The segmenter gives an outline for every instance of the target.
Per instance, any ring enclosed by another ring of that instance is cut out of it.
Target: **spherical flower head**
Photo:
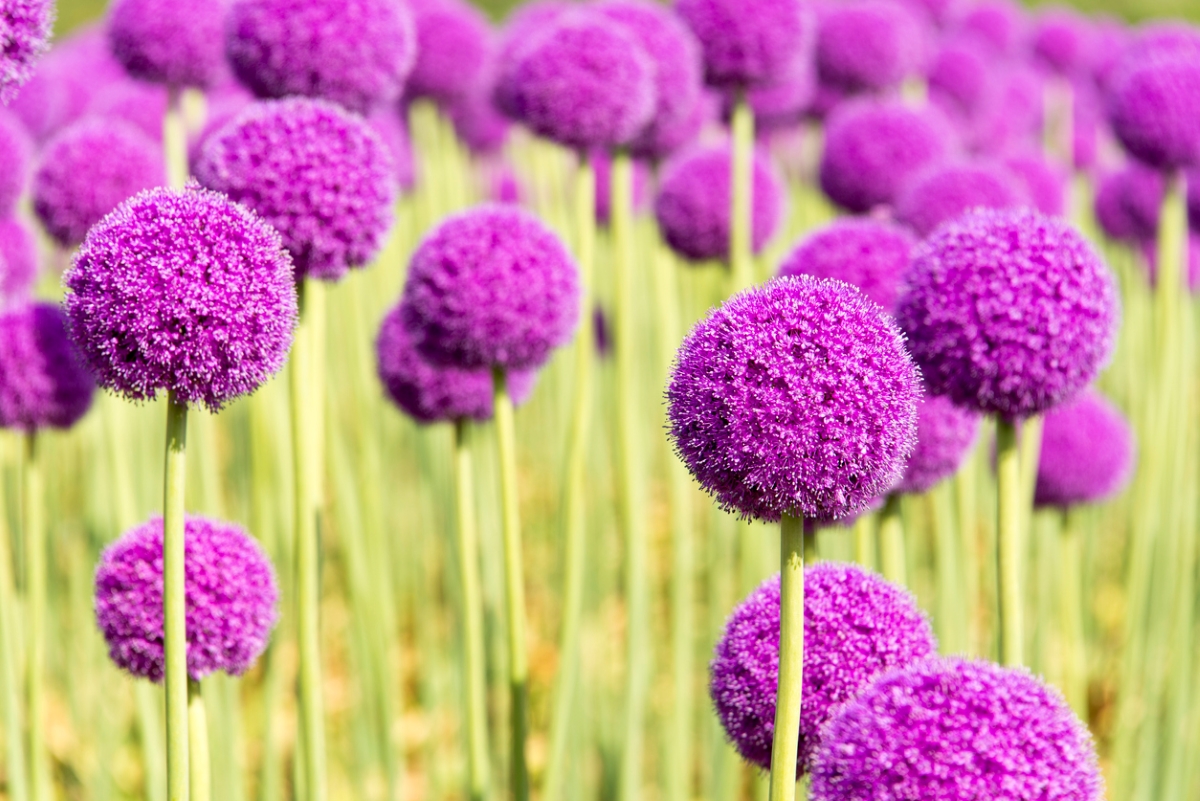
[[[746,99],[754,116],[756,135],[768,135],[772,132],[794,130],[800,123],[806,112],[810,111],[817,96],[818,84],[815,67],[808,62],[804,62],[780,82],[757,87],[746,92]],[[726,92],[724,96],[723,117],[728,121],[732,115],[735,95]]]
[[[611,221],[611,181],[612,161],[606,151],[593,151],[590,157],[595,177],[595,215],[597,223],[606,227]],[[635,213],[644,211],[649,201],[650,168],[643,162],[635,160],[632,164],[632,187],[633,191],[632,208]]]
[[[62,312],[58,306],[46,303],[23,303],[0,312],[0,427],[32,432],[49,427],[68,429],[83,416],[91,406],[95,385],[67,334]]]
[[[987,101],[979,110],[969,135],[970,145],[975,152],[999,154],[1036,140],[1043,128],[1043,112],[1045,104],[1045,80],[1039,71],[1023,63],[1011,63],[1000,67],[991,80],[992,85],[986,95]]]
[[[721,89],[750,88],[775,82],[792,70],[796,60],[810,57],[815,36],[815,17],[800,0],[755,0],[751,5],[742,0],[676,0],[675,10],[692,31],[701,46],[706,83]]]
[[[492,101],[493,81],[488,80],[455,101],[448,107],[448,113],[458,138],[475,154],[488,155],[499,153],[507,142],[510,131],[510,123]]]
[[[957,29],[974,35],[996,55],[1013,55],[1024,40],[1026,24],[1022,8],[1011,0],[980,0],[963,10],[958,24]]]
[[[1174,54],[1150,54],[1120,69],[1113,79],[1107,98],[1108,119],[1114,134],[1129,153],[1150,166],[1164,171],[1200,165],[1200,127],[1194,123],[1200,116],[1200,53],[1182,51]]]
[[[1013,211],[978,210],[942,227],[917,248],[898,310],[898,321],[909,337],[909,347],[932,394],[949,396],[953,403],[1007,419],[1018,419],[1042,412],[1068,399],[1090,383],[1110,355],[1120,314],[1116,290],[1108,269],[1082,235],[1065,222],[1028,209]]]
[[[27,297],[32,290],[38,276],[38,246],[33,234],[20,219],[14,216],[0,219],[0,306]]]
[[[492,47],[492,33],[488,21],[480,11],[462,0],[409,0],[417,33],[416,57],[405,87],[406,97],[424,97],[443,104],[451,103],[470,92],[483,78]]]
[[[662,169],[659,188],[655,201],[655,214],[663,236],[670,247],[685,258],[694,261],[729,258],[731,198],[731,153],[727,141],[692,148],[671,158]],[[753,252],[759,252],[775,233],[782,219],[786,200],[783,184],[762,152],[755,152],[752,166],[751,241]]]
[[[1101,227],[1110,238],[1127,241],[1140,242],[1154,239],[1157,231],[1162,201],[1165,193],[1165,182],[1161,172],[1131,161],[1124,168],[1101,177],[1094,202],[1095,215]]]
[[[732,297],[698,324],[681,344],[668,389],[670,432],[677,452],[702,487],[724,508],[750,518],[776,522],[785,514],[826,522],[857,513],[897,482],[916,439],[916,406],[921,394],[920,377],[890,316],[855,288],[838,280],[795,276],[776,279]]]
[[[918,410],[917,444],[906,466],[903,479],[893,491],[906,494],[923,494],[956,472],[976,440],[979,424],[979,415],[972,410],[957,406],[944,396],[925,396]]]
[[[864,213],[876,207],[893,203],[903,184],[914,174],[946,157],[954,146],[946,122],[934,113],[911,108],[899,102],[858,101],[842,105],[829,117],[819,170],[820,186],[834,203],[854,213]]]
[[[21,196],[24,192],[28,179],[33,151],[33,143],[19,120],[7,111],[0,110],[0,215],[7,216],[13,213]]]
[[[1005,668],[985,662],[934,658],[882,676],[841,709],[823,732],[823,742],[813,762],[811,796],[816,801],[855,798],[894,801],[919,798],[934,801],[974,801],[1003,798],[1007,801],[1099,801],[1104,793],[1095,749],[1089,734],[1058,693],[1022,668]]]
[[[1064,507],[1101,501],[1121,491],[1128,482],[1132,472],[1134,452],[1134,436],[1129,424],[1119,410],[1095,389],[1088,389],[1071,401],[1053,409],[1045,415],[1034,500],[1035,506],[1053,506]]]
[[[533,0],[516,6],[499,32],[495,52],[496,79],[492,88],[494,105],[507,117],[518,121],[519,115],[508,92],[513,88],[508,77],[516,66],[523,50],[532,41],[536,41],[542,32],[565,14],[579,7],[570,0]]]
[[[224,28],[227,6],[225,0],[114,0],[110,8],[108,22],[109,42],[114,55],[132,77],[145,81],[177,87],[208,87],[218,79],[224,67]]]
[[[197,681],[219,670],[235,677],[247,671],[264,651],[277,618],[278,591],[274,569],[260,545],[236,525],[191,516],[185,520],[185,587],[187,663],[189,677]],[[160,517],[129,530],[102,552],[95,578],[95,615],[113,663],[134,676],[160,682],[164,677],[163,590],[163,523]]]
[[[297,301],[291,263],[277,232],[255,214],[225,197],[192,184],[182,192],[158,188],[140,193],[120,205],[90,230],[64,278],[68,330],[100,385],[134,400],[150,399],[167,390],[180,402],[203,404],[214,412],[236,397],[253,391],[284,365],[297,317]]]
[[[229,11],[225,34],[225,51],[236,76],[259,97],[274,98],[295,95],[324,98],[364,115],[374,107],[398,100],[416,57],[417,36],[409,4],[390,0],[235,0]]]
[[[1069,75],[1086,70],[1094,57],[1094,38],[1090,21],[1077,11],[1061,6],[1047,8],[1035,17],[1032,24],[1029,46],[1035,61],[1050,71],[1060,75]]]
[[[977,38],[970,36],[956,36],[944,42],[931,59],[927,72],[928,89],[930,100],[947,113],[959,119],[971,119],[986,101],[989,89],[992,66],[989,62],[986,51],[980,47]]]
[[[857,287],[870,299],[889,312],[894,310],[898,299],[901,279],[909,264],[916,240],[907,230],[888,221],[866,218],[841,218],[808,235],[784,259],[778,271],[779,276],[808,275],[818,278],[836,278]]]
[[[856,697],[877,675],[907,666],[934,653],[937,647],[929,623],[907,591],[855,565],[825,562],[804,569],[804,655],[802,671],[803,693],[796,777],[807,771],[822,738],[821,731],[841,706]],[[741,755],[751,763],[769,770],[778,686],[780,631],[780,580],[777,573],[758,587],[734,609],[717,644],[710,668],[710,694],[726,733]]]
[[[398,192],[395,166],[387,147],[366,121],[329,102],[304,98],[255,103],[225,127],[207,139],[194,170],[200,183],[251,209],[278,230],[293,260],[297,276],[333,281],[340,278],[351,268],[364,266],[378,253],[394,220],[394,205]]]
[[[923,65],[927,49],[927,31],[919,18],[897,0],[854,0],[848,4],[831,6],[821,15],[816,50],[816,60],[821,81],[847,92],[879,91],[897,86],[907,77],[917,72]]]
[[[89,106],[85,116],[120,120],[135,127],[153,142],[160,143],[162,138],[163,122],[169,103],[169,91],[164,85],[147,83],[130,79],[115,82],[97,93]]]
[[[4,44],[0,60],[0,102],[7,105],[33,74],[35,64],[49,48],[49,39],[54,20],[54,0],[5,0],[0,6],[0,39]]]
[[[937,226],[975,208],[1003,209],[1026,205],[1027,201],[1019,186],[1010,173],[1000,165],[981,162],[959,163],[952,162],[935,166],[921,172],[901,191],[896,203],[895,216],[898,221],[909,226],[922,238],[929,235]]]
[[[125,200],[142,191],[165,184],[164,165],[161,148],[131,124],[112,118],[87,118],[66,128],[47,144],[42,153],[32,184],[33,209],[46,232],[62,247],[74,247],[83,241],[90,228]]]
[[[1021,195],[1028,200],[1032,207],[1049,216],[1062,216],[1066,210],[1067,176],[1063,170],[1048,160],[1039,151],[1028,150],[1007,155],[1001,160],[1001,164],[1018,186]]]
[[[428,235],[413,255],[401,304],[405,323],[417,338],[421,354],[435,364],[469,370],[500,368],[512,371],[534,369],[546,361],[555,348],[569,341],[580,316],[578,270],[560,239],[534,215],[510,205],[486,204],[447,218]]]

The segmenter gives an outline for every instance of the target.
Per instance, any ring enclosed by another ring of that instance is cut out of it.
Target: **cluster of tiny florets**
[[[1044,418],[1034,502],[1036,506],[1067,506],[1100,501],[1120,491],[1130,479],[1134,456],[1134,435],[1124,415],[1097,391],[1088,389],[1075,399],[1048,412]]]
[[[1137,159],[1157,169],[1169,170],[1200,165],[1200,127],[1194,123],[1200,116],[1200,51],[1181,50],[1167,52],[1153,51],[1118,68],[1108,92],[1108,118],[1113,132],[1127,151]]]
[[[821,14],[816,49],[816,60],[821,82],[847,92],[877,91],[897,86],[906,78],[920,70],[927,55],[927,31],[918,18],[902,3],[891,0],[855,0],[849,3],[831,6]]]
[[[443,104],[450,104],[472,91],[485,75],[492,48],[492,34],[487,20],[478,9],[462,0],[409,0],[417,35],[416,57],[405,87],[406,98],[426,97]]]
[[[743,0],[677,0],[675,10],[690,28],[701,46],[706,82],[715,87],[726,89],[747,88],[769,84],[789,74],[797,61],[811,57],[816,25],[812,11],[799,0],[760,0],[754,4],[753,13],[747,13]]]
[[[54,20],[54,0],[6,0],[0,19],[0,42],[4,43],[0,55],[0,101],[8,105],[21,87],[27,83],[33,74],[35,64],[46,51]]]
[[[887,221],[864,218],[846,218],[837,220],[807,236],[782,262],[778,272],[780,276],[804,274],[819,278],[836,278],[858,287],[867,297],[889,312],[894,310],[898,298],[901,278],[908,267],[916,239],[905,229]]]
[[[91,406],[95,385],[67,334],[62,312],[58,306],[46,303],[22,303],[0,312],[0,427],[31,432],[46,427],[69,428],[85,414]]]
[[[903,478],[894,491],[907,494],[925,493],[957,471],[977,437],[980,417],[975,411],[957,406],[944,396],[926,396],[918,408],[917,442],[905,469]]]
[[[140,80],[179,88],[192,86],[206,88],[217,82],[227,71],[224,55],[224,26],[228,0],[115,0],[110,7],[108,17],[108,35],[113,54],[131,76]]]

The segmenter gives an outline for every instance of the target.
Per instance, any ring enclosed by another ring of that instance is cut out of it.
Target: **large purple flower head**
[[[74,247],[83,241],[89,229],[125,200],[142,191],[166,183],[161,148],[138,129],[120,120],[107,118],[87,118],[66,128],[47,144],[42,153],[32,184],[33,209],[47,232],[62,247]]]
[[[18,217],[0,218],[0,306],[27,297],[36,282],[38,271],[38,247],[33,234]]]
[[[1134,451],[1134,435],[1124,416],[1102,395],[1094,389],[1087,389],[1072,401],[1049,411],[1044,419],[1034,502],[1036,506],[1067,506],[1100,501],[1117,493],[1128,483],[1133,465]]]
[[[824,562],[804,569],[804,625],[803,694],[796,776],[806,772],[821,741],[822,729],[839,708],[862,692],[877,675],[907,666],[936,652],[936,643],[929,623],[907,591],[855,565]],[[780,623],[780,580],[777,573],[758,587],[734,609],[717,644],[710,668],[710,694],[727,735],[744,759],[765,769],[770,767],[779,667]]]
[[[390,150],[365,120],[331,103],[306,97],[255,103],[206,141],[194,171],[200,183],[248,207],[276,228],[293,259],[297,276],[337,281],[352,267],[364,266],[377,254],[394,219],[394,205],[399,189]]]
[[[0,42],[4,43],[0,54],[0,102],[7,104],[30,78],[35,64],[48,48],[48,41],[54,21],[54,0],[4,0],[0,5]]]
[[[1113,239],[1140,242],[1153,239],[1156,235],[1162,201],[1165,193],[1165,182],[1160,172],[1135,162],[1130,162],[1124,168],[1101,177],[1094,202],[1096,218],[1106,235]]]
[[[513,88],[508,77],[516,66],[525,47],[538,38],[542,32],[560,18],[578,7],[572,0],[533,0],[516,6],[498,33],[495,54],[496,81],[493,87],[493,101],[503,114],[513,119],[520,119],[512,97],[508,94]]]
[[[897,482],[916,439],[916,406],[921,394],[920,377],[890,316],[851,285],[835,280],[796,276],[776,279],[730,298],[696,326],[681,345],[668,390],[670,430],[678,454],[704,489],[724,508],[750,518],[777,522],[785,513],[823,523],[858,513]]]
[[[95,385],[67,334],[62,312],[58,306],[46,303],[29,303],[15,306],[0,312],[0,427],[32,432],[45,427],[69,428],[83,416],[91,406]]]
[[[909,347],[931,393],[946,396],[959,405],[1011,419],[1038,414],[1070,398],[1093,379],[1110,354],[1120,315],[1115,285],[1109,271],[1083,236],[1063,221],[1027,209],[1014,211],[979,210],[941,227],[917,249],[896,316],[909,337]]]
[[[412,257],[401,305],[405,323],[417,339],[421,354],[435,364],[470,370],[497,367],[512,370],[529,370],[544,364],[555,348],[569,341],[580,316],[577,268],[560,239],[532,214],[512,206],[486,204],[447,218],[426,237]]]
[[[866,218],[841,218],[806,236],[783,261],[778,272],[780,276],[809,275],[819,278],[836,278],[858,287],[867,297],[889,312],[893,311],[898,299],[901,279],[908,266],[916,240],[907,230],[888,221]]]
[[[1023,669],[958,659],[927,659],[903,670],[893,671],[874,682],[835,716],[824,731],[822,745],[814,759],[810,797],[815,801],[870,798],[876,801],[979,801],[986,799],[1013,801],[1100,801],[1104,790],[1092,738],[1058,692]]]
[[[1001,160],[1001,164],[1017,184],[1021,194],[1033,208],[1049,216],[1061,216],[1066,212],[1067,176],[1063,170],[1051,162],[1040,152],[1030,149],[1009,154]]]
[[[361,114],[398,99],[415,60],[417,44],[416,31],[408,4],[394,0],[234,0],[229,12],[225,35],[226,54],[237,77],[259,97],[270,98],[298,95],[328,99]]]
[[[277,618],[278,591],[274,569],[260,545],[240,528],[225,522],[190,516],[185,522],[185,589],[188,676],[197,681],[218,670],[237,676],[249,669],[265,649]],[[165,669],[163,622],[163,522],[159,517],[126,532],[102,552],[95,578],[95,617],[115,665],[135,676],[161,682]]]
[[[980,42],[988,47],[994,55],[1008,56],[1014,55],[1025,38],[1026,22],[1022,8],[1012,0],[979,0],[962,10],[957,27],[959,31],[966,32],[978,37]]]
[[[225,68],[224,53],[224,25],[228,6],[226,0],[115,0],[110,7],[108,23],[109,42],[114,55],[132,77],[145,81],[177,87],[207,87],[215,83]]]
[[[0,215],[8,216],[15,210],[18,201],[26,188],[33,154],[33,144],[22,124],[16,117],[6,111],[0,110]]]
[[[913,109],[898,102],[858,101],[842,105],[829,117],[819,176],[822,189],[835,203],[852,212],[864,213],[878,206],[893,203],[902,186],[910,177],[924,168],[945,158],[954,146],[948,124],[935,113]]]
[[[930,168],[915,176],[902,190],[896,202],[895,215],[898,221],[909,226],[921,237],[927,236],[939,225],[975,208],[1001,209],[1027,205],[1027,200],[1014,178],[1002,165],[983,162],[948,162]]]
[[[221,195],[192,185],[181,191],[154,188],[126,201],[91,229],[64,277],[69,332],[100,385],[134,400],[153,398],[165,389],[182,402],[202,403],[214,412],[236,397],[253,391],[284,365],[298,311],[291,262],[276,230],[250,211]]]
[[[1090,66],[1095,54],[1095,41],[1090,21],[1076,10],[1061,6],[1055,6],[1044,10],[1033,19],[1029,47],[1036,62],[1050,71],[1060,75],[1069,75],[1082,72]]]
[[[663,167],[655,203],[655,214],[664,239],[677,253],[690,260],[727,259],[729,251],[731,196],[730,182],[731,170],[730,148],[726,142],[692,148],[671,158]],[[760,251],[778,228],[783,216],[785,201],[784,185],[762,152],[755,152],[752,168],[752,211],[751,242],[754,252]]]
[[[831,6],[821,14],[816,49],[818,72],[822,82],[846,92],[877,91],[897,86],[907,77],[918,72],[927,56],[928,33],[921,20],[897,0],[853,0],[845,4]]]
[[[979,416],[975,411],[954,405],[946,396],[926,396],[918,409],[917,443],[905,469],[904,477],[893,491],[908,494],[925,493],[957,471],[978,436]]]
[[[749,88],[774,83],[791,72],[797,59],[810,58],[815,36],[815,17],[800,0],[676,0],[675,11],[691,29],[702,47],[706,83],[721,89]]]
[[[1185,50],[1165,53],[1151,53],[1119,68],[1111,81],[1107,99],[1108,119],[1114,134],[1132,156],[1161,171],[1200,166],[1200,126],[1195,125],[1200,116],[1200,51]]]
[[[463,0],[408,0],[412,10],[417,35],[416,58],[405,88],[407,98],[426,97],[443,104],[449,104],[471,91],[484,77],[492,46],[492,31],[486,18],[477,8]]]

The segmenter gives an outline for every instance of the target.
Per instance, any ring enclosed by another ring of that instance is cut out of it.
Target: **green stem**
[[[144,763],[143,768],[145,774],[144,789],[146,801],[165,801],[165,775],[162,761],[164,750],[161,716],[162,712],[161,699],[153,685],[148,682],[137,682],[134,689],[136,702],[138,731]]]
[[[1083,614],[1083,554],[1081,534],[1074,522],[1074,516],[1065,508],[1062,513],[1059,534],[1061,575],[1058,575],[1060,627],[1063,640],[1064,662],[1062,688],[1067,701],[1082,721],[1088,721],[1087,694],[1088,677],[1086,647]]]
[[[801,712],[804,638],[804,588],[803,519],[784,515],[781,526],[781,578],[779,671],[771,762],[770,801],[794,801],[796,793],[796,770]]]
[[[970,598],[965,594],[960,576],[965,566],[959,542],[954,533],[954,516],[951,511],[948,493],[951,488],[946,482],[928,494],[935,546],[936,592],[936,620],[938,641],[946,653],[958,654],[966,653],[965,623],[964,608],[970,608]]]
[[[1021,593],[1022,516],[1020,464],[1015,423],[997,418],[996,450],[998,503],[997,538],[998,590],[1000,626],[1000,662],[1006,666],[1023,666],[1023,597]]]
[[[754,133],[753,113],[747,100],[745,91],[738,91],[735,98],[731,122],[732,145],[731,172],[731,206],[729,254],[734,295],[754,284],[751,231],[752,221],[752,176]]]
[[[25,436],[26,451],[23,512],[24,516],[27,611],[27,672],[26,676],[31,798],[35,801],[47,801],[51,796],[49,771],[45,746],[45,713],[44,680],[46,667],[47,569],[47,547],[44,517],[44,494],[37,433],[31,430]]]
[[[1178,318],[1183,312],[1182,303],[1183,287],[1187,254],[1186,249],[1187,216],[1185,175],[1178,171],[1167,177],[1166,192],[1163,199],[1156,245],[1157,269],[1155,292],[1156,317],[1158,324],[1158,346],[1162,354],[1178,345],[1176,332],[1179,326]]]
[[[873,514],[866,510],[855,521],[853,526],[854,546],[854,560],[868,570],[875,570],[875,538],[872,530]]]
[[[169,801],[189,801],[189,761],[185,567],[185,491],[187,424],[188,407],[171,393],[168,397],[165,446],[163,519],[164,629],[167,760],[167,796]]]
[[[900,496],[896,493],[890,493],[887,498],[880,515],[879,530],[882,570],[883,576],[890,581],[901,586],[907,586],[906,559],[903,526],[900,507]]]
[[[20,677],[20,633],[18,629],[13,558],[7,512],[3,506],[5,499],[0,491],[0,679],[3,683],[7,788],[12,801],[28,801],[29,791],[23,731]]]
[[[163,148],[168,186],[173,189],[180,190],[185,186],[189,174],[187,148],[187,126],[182,106],[181,91],[172,87],[169,91],[168,104],[163,125]]]
[[[200,682],[189,678],[187,691],[188,707],[190,801],[210,801],[212,796],[211,788],[212,778],[206,710]]]

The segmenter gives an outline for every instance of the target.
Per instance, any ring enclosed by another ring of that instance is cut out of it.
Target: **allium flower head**
[[[109,42],[114,55],[132,77],[145,81],[177,87],[208,87],[215,83],[225,69],[224,50],[224,26],[228,6],[226,0],[114,0],[110,8],[108,22]]]
[[[925,169],[904,186],[896,202],[895,215],[898,221],[909,226],[921,237],[927,236],[941,223],[957,218],[964,212],[978,208],[1003,209],[1026,205],[1027,201],[1019,185],[1002,165],[979,162],[949,162]]]
[[[409,5],[393,0],[234,0],[229,12],[225,35],[226,54],[236,76],[259,97],[274,98],[295,95],[324,98],[361,114],[398,99],[416,58],[417,36]]]
[[[0,311],[0,427],[31,432],[47,427],[69,428],[83,416],[91,406],[95,385],[82,363],[66,331],[62,312],[58,306],[46,303],[25,303]]]
[[[927,70],[927,77],[929,97],[938,107],[956,119],[970,120],[985,103],[990,89],[991,66],[986,50],[980,47],[976,37],[960,35],[945,40],[932,57]]]
[[[1127,484],[1133,467],[1134,435],[1124,416],[1102,395],[1094,389],[1088,389],[1071,401],[1053,409],[1045,415],[1034,500],[1035,506],[1067,506],[1100,501],[1117,493]]]
[[[486,17],[474,6],[462,0],[409,0],[417,33],[416,57],[405,88],[406,97],[426,97],[443,104],[451,103],[472,91],[484,77],[492,47],[492,32]]]
[[[994,67],[985,103],[981,106],[967,136],[971,148],[978,153],[1000,154],[1034,141],[1043,129],[1043,114],[1045,102],[1045,79],[1038,70],[1020,61]]]
[[[490,76],[463,96],[456,100],[446,109],[458,137],[473,153],[487,155],[499,153],[507,142],[510,131],[510,122],[493,103],[494,76]]]
[[[194,171],[201,185],[227,195],[255,212],[278,230],[291,256],[298,276],[330,280],[340,279],[349,268],[364,266],[377,254],[394,219],[394,205],[399,188],[390,151],[366,121],[331,103],[306,97],[256,103],[206,140]]]
[[[822,729],[839,708],[862,692],[878,674],[905,667],[936,652],[936,643],[929,623],[907,591],[855,565],[825,562],[804,569],[804,632],[803,689],[797,776],[807,771],[820,742]],[[770,767],[779,667],[780,613],[780,580],[777,573],[758,587],[734,609],[717,644],[710,668],[710,694],[727,735],[744,759],[765,769]]]
[[[920,71],[927,56],[927,32],[921,20],[897,0],[853,0],[847,4],[832,5],[821,14],[816,49],[818,72],[822,82],[847,92],[877,91],[897,86],[907,77]]]
[[[805,61],[779,82],[760,86],[746,92],[746,98],[754,117],[756,135],[764,135],[780,129],[795,129],[807,112],[811,111],[818,94],[819,86],[814,65]],[[723,100],[723,117],[728,121],[732,116],[735,94],[725,93]]]
[[[0,293],[0,308],[13,301],[22,299],[28,296],[36,281],[38,273],[38,246],[33,234],[18,217],[0,218]]]
[[[19,199],[24,192],[28,179],[33,151],[33,143],[19,120],[7,111],[0,110],[0,215],[7,216],[15,210]]]
[[[792,71],[796,60],[810,58],[815,38],[815,17],[801,0],[676,0],[675,11],[691,29],[701,46],[706,83],[721,89],[749,88],[774,83]]]
[[[1084,237],[1063,221],[1029,210],[1006,211],[976,210],[940,228],[916,250],[896,317],[909,338],[909,348],[932,394],[948,395],[954,403],[1012,420],[1040,413],[1070,398],[1090,382],[1110,355],[1120,313],[1114,282],[1108,270]]]
[[[681,345],[668,389],[670,431],[677,452],[702,487],[724,508],[750,518],[777,522],[784,513],[826,523],[859,512],[898,481],[915,442],[917,402],[921,395],[920,377],[890,316],[855,288],[840,281],[798,276],[775,279],[731,298],[698,323]]]
[[[1006,155],[1001,161],[1002,165],[1019,187],[1020,193],[1032,207],[1049,216],[1062,216],[1066,210],[1067,176],[1063,170],[1048,160],[1041,152],[1030,150]]]
[[[278,591],[273,566],[257,542],[234,524],[190,516],[185,522],[185,585],[187,664],[189,677],[197,681],[218,670],[237,676],[249,669],[265,649],[277,618]],[[103,551],[95,576],[95,615],[113,663],[134,676],[161,682],[165,669],[163,622],[163,522],[159,517],[126,532]]]
[[[903,480],[893,491],[908,494],[920,494],[928,491],[941,481],[956,472],[974,443],[978,434],[979,415],[974,411],[957,406],[944,396],[926,396],[918,409],[917,443],[905,469]]]
[[[515,7],[499,32],[495,52],[496,79],[492,89],[494,103],[503,114],[512,119],[520,119],[509,93],[513,87],[507,77],[516,66],[524,48],[537,39],[542,32],[565,14],[579,7],[571,0],[532,0],[520,4]]]
[[[169,104],[169,90],[164,85],[148,83],[132,79],[127,79],[115,82],[97,93],[89,106],[85,116],[120,120],[137,128],[153,142],[160,143],[162,138],[163,120]]]
[[[1165,193],[1165,182],[1161,172],[1132,161],[1123,168],[1101,177],[1096,193],[1094,208],[1097,220],[1104,231],[1110,238],[1136,242],[1151,240],[1156,236],[1163,197]]]
[[[807,235],[784,259],[778,271],[779,276],[808,275],[819,278],[836,278],[858,287],[867,297],[889,312],[894,310],[898,298],[901,278],[908,267],[916,240],[906,229],[886,221],[867,218],[841,218]]]
[[[54,0],[3,0],[0,4],[0,42],[4,43],[0,56],[0,101],[7,105],[33,74],[34,65],[49,47],[48,42],[54,20]]]
[[[1076,10],[1061,6],[1056,6],[1044,10],[1034,18],[1030,35],[1030,48],[1036,62],[1052,72],[1061,75],[1069,75],[1087,70],[1094,57],[1094,39],[1090,21]]]
[[[825,729],[821,747],[813,762],[811,796],[815,801],[868,798],[878,801],[976,801],[1002,798],[1008,801],[1099,801],[1102,797],[1102,781],[1090,735],[1057,692],[1023,669],[1004,668],[990,663],[951,659],[928,659],[879,678],[840,710]]]
[[[90,230],[64,278],[68,330],[100,385],[134,400],[153,398],[166,389],[182,402],[202,403],[215,412],[231,399],[253,391],[281,368],[290,346],[298,308],[290,260],[276,231],[250,211],[223,196],[192,185],[182,191],[156,189],[143,192],[120,205]]]
[[[1200,52],[1185,51],[1174,53],[1152,53],[1118,69],[1111,82],[1107,99],[1108,117],[1113,133],[1132,156],[1161,171],[1200,166],[1200,128],[1195,122],[1200,116]]]
[[[484,205],[447,218],[426,237],[412,257],[402,301],[403,320],[417,340],[421,354],[435,364],[470,370],[498,367],[510,370],[533,369],[544,363],[555,348],[569,341],[580,316],[577,268],[560,239],[534,215],[509,205]]]
[[[979,37],[979,41],[989,47],[994,55],[1013,55],[1024,39],[1026,24],[1022,7],[1012,0],[979,0],[963,9],[957,26],[958,30]]]

